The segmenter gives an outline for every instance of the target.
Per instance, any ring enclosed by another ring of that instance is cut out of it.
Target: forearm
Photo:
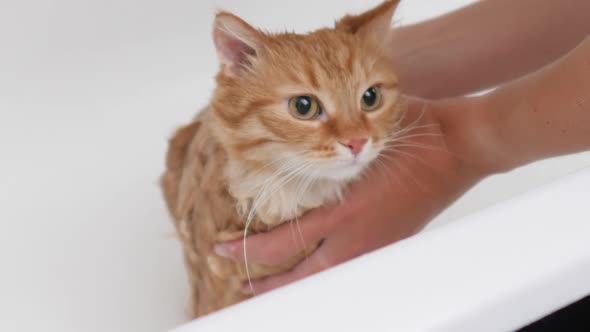
[[[544,68],[519,80],[502,87],[483,98],[482,120],[488,123],[487,141],[491,143],[488,147],[488,158],[494,158],[499,164],[499,171],[508,170],[544,158],[590,150],[590,38],[586,38],[581,44],[559,60]]]
[[[392,35],[391,50],[392,61],[396,64],[402,87],[406,93],[427,98],[441,98],[461,95],[487,88],[514,79],[539,68],[563,55],[583,39],[590,33],[590,20],[588,16],[590,9],[590,0],[494,0],[480,2],[443,16],[418,24],[397,29]]]

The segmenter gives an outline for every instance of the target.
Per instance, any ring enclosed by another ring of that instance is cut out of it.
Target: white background
[[[288,29],[301,32],[330,24],[343,13],[359,11],[379,2],[374,0],[297,0],[218,1],[182,0],[161,1],[151,0],[52,0],[0,1],[0,331],[161,331],[183,322],[187,288],[181,254],[157,185],[158,176],[162,171],[167,138],[175,127],[188,121],[210,96],[217,64],[210,37],[210,28],[215,8],[231,10],[256,26],[273,31]],[[439,218],[437,224],[451,220],[590,164],[590,153],[535,164],[507,175],[497,176],[485,181]],[[406,24],[451,10],[472,1],[464,0],[405,0],[396,18],[399,24]]]

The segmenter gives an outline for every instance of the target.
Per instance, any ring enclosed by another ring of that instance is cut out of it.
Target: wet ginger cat
[[[296,218],[311,209],[339,200],[348,184],[358,178],[386,147],[399,126],[401,111],[398,101],[398,80],[384,50],[393,12],[398,4],[398,0],[385,2],[362,15],[343,17],[335,26],[303,35],[289,33],[267,34],[253,28],[236,16],[223,12],[216,15],[213,36],[221,66],[217,79],[217,86],[209,107],[200,112],[193,122],[177,130],[170,142],[166,171],[161,180],[166,201],[182,243],[192,291],[190,313],[191,317],[197,317],[249,298],[239,291],[247,276],[245,266],[215,255],[212,248],[217,242],[242,238],[247,225],[248,233],[267,231],[282,222]],[[252,279],[288,270],[304,258],[306,254],[303,249],[300,254],[278,267],[248,265],[248,273]]]

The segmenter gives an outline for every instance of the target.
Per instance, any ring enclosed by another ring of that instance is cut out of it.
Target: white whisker
[[[275,181],[273,180],[277,177],[273,176],[269,179],[261,192],[254,201],[251,209],[246,220],[245,229],[244,227],[243,243],[244,263],[249,285],[253,293],[256,291],[253,288],[248,264],[247,251],[247,239],[248,230],[253,220],[255,214],[259,207],[277,190],[282,186],[286,184],[310,168],[311,164],[299,161],[299,163],[294,166],[285,167],[290,171],[283,177]],[[278,171],[274,174],[281,175],[279,174],[285,171]]]

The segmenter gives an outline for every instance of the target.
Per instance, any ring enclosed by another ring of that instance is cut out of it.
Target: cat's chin
[[[358,179],[362,174],[377,157],[379,153],[380,149],[376,149],[373,151],[365,151],[356,157],[342,159],[334,161],[329,165],[319,168],[314,171],[314,177],[316,178],[339,182],[349,182]]]
[[[316,178],[323,179],[340,182],[346,182],[354,180],[360,176],[365,169],[367,165],[366,163],[355,162],[344,165],[318,170],[314,174]]]

